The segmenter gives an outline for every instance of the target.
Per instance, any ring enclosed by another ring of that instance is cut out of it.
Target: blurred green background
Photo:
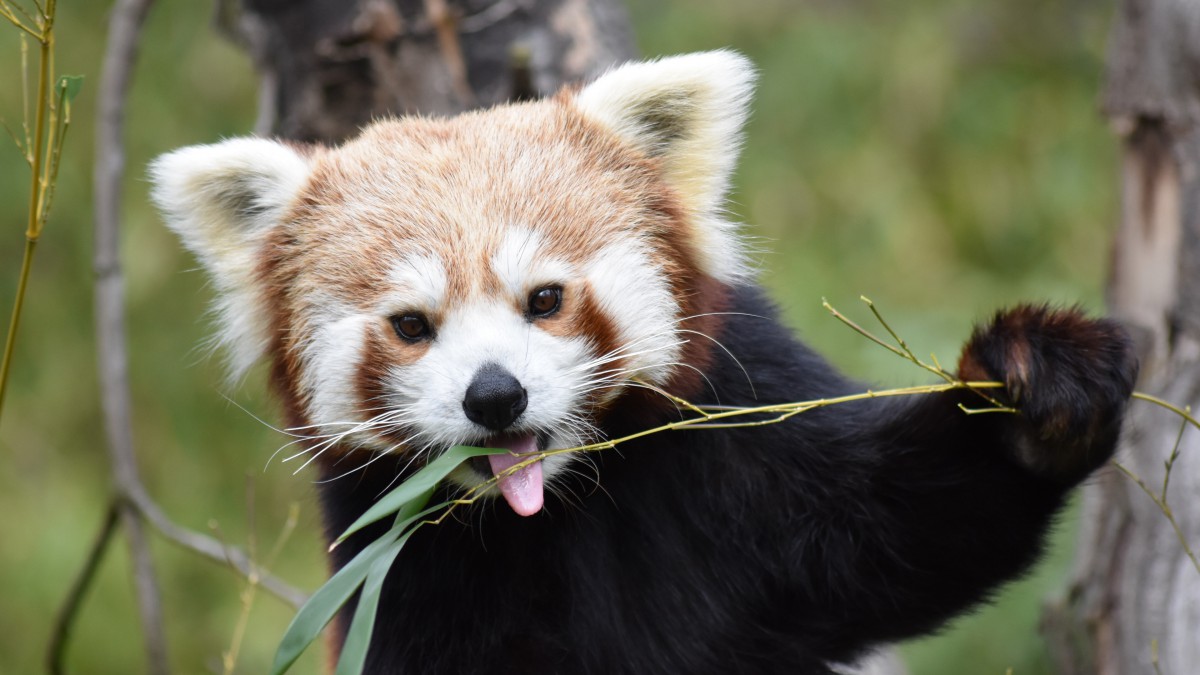
[[[823,296],[848,313],[864,314],[858,295],[873,297],[913,347],[952,363],[972,321],[1019,299],[1046,299],[1099,309],[1115,203],[1115,145],[1095,107],[1112,3],[1080,0],[924,0],[630,2],[640,47],[647,56],[730,45],[749,54],[761,69],[761,82],[733,202],[761,251],[762,275],[801,334],[849,372],[887,386],[926,381],[925,375],[849,332],[820,309]],[[244,546],[254,532],[264,550],[281,530],[290,503],[301,504],[301,525],[275,566],[279,575],[310,591],[325,577],[311,477],[266,460],[283,440],[223,396],[270,420],[275,414],[257,372],[232,391],[222,384],[220,364],[199,346],[207,334],[205,279],[148,207],[143,167],[152,156],[175,147],[249,132],[254,115],[255,81],[247,56],[214,34],[207,2],[163,0],[151,11],[129,108],[123,242],[137,448],[148,489],[177,521]],[[101,519],[108,493],[92,331],[90,179],[95,97],[109,3],[61,2],[58,70],[87,76],[68,141],[55,209],[36,258],[10,396],[0,426],[0,673],[40,672],[51,621]],[[1066,517],[1049,558],[1030,579],[1009,586],[994,606],[956,623],[941,635],[903,647],[915,674],[1034,674],[1050,672],[1036,626],[1041,601],[1063,580],[1075,521]],[[180,673],[218,672],[241,608],[239,579],[223,568],[155,540],[172,662]],[[110,551],[81,616],[68,659],[74,673],[134,673],[145,669],[124,545]],[[8,317],[21,251],[28,174],[15,149],[1,148],[0,163],[0,316]],[[262,593],[254,604],[238,672],[264,672],[291,611]],[[15,30],[0,25],[0,116],[15,126],[21,119],[19,42]],[[324,656],[315,648],[294,672],[319,673]],[[247,520],[247,483],[255,492],[255,523]]]

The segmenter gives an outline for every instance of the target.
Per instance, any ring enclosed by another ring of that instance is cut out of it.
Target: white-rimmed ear
[[[691,223],[695,226],[696,247],[706,272],[723,281],[732,281],[746,274],[745,256],[734,225],[725,218],[725,198],[741,144],[741,133],[752,95],[755,73],[748,59],[736,52],[721,50],[625,64],[606,73],[576,94],[575,103],[586,116],[604,125],[632,145],[663,162],[666,179],[683,199]]]
[[[231,378],[236,379],[264,354],[269,336],[265,306],[256,276],[260,249],[268,234],[303,187],[310,171],[308,161],[289,146],[268,139],[238,138],[215,144],[186,147],[161,156],[151,163],[152,198],[164,216],[168,226],[179,235],[186,247],[195,254],[210,276],[217,291],[215,309],[220,323],[215,341],[227,351]]]

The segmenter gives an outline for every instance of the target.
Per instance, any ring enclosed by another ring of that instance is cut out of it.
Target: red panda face
[[[218,311],[236,370],[267,354],[273,360],[277,384],[294,421],[312,432],[329,456],[357,450],[429,456],[457,444],[498,446],[523,451],[570,447],[594,440],[607,406],[632,388],[677,388],[709,345],[696,345],[696,327],[717,301],[710,290],[736,280],[743,270],[741,247],[720,211],[751,76],[742,57],[718,52],[621,67],[578,93],[441,120],[410,118],[376,123],[344,146],[302,153],[268,140],[239,140],[177,151],[155,162],[156,198],[171,224],[207,266],[219,289]],[[501,482],[501,491],[519,513],[538,511],[542,478],[550,481],[566,461],[559,455],[536,466],[538,495]],[[458,480],[474,486],[482,478],[462,471]]]

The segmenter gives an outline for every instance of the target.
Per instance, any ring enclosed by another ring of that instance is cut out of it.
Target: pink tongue
[[[536,514],[543,507],[543,470],[540,460],[523,467],[510,474],[500,476],[498,482],[501,492],[510,506],[520,516],[530,516]],[[528,459],[527,454],[537,452],[536,439],[531,435],[524,436],[504,436],[493,439],[488,445],[509,450],[509,454],[488,455],[491,469],[494,475],[498,475],[516,464]]]

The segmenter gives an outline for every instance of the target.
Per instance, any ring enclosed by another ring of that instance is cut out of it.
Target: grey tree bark
[[[1200,410],[1200,3],[1191,0],[1120,0],[1109,51],[1102,107],[1121,140],[1121,213],[1114,243],[1108,293],[1110,312],[1127,323],[1134,334],[1142,366],[1139,390]],[[1072,580],[1063,597],[1049,606],[1043,624],[1060,670],[1067,674],[1125,675],[1157,672],[1173,675],[1195,672],[1200,656],[1200,571],[1180,540],[1200,545],[1200,437],[1194,428],[1184,434],[1167,484],[1165,474],[1180,431],[1180,418],[1160,408],[1135,401],[1119,460],[1168,506],[1176,524],[1134,480],[1111,469],[1085,490],[1083,524]]]
[[[373,118],[411,113],[452,114],[472,108],[551,94],[564,84],[580,81],[634,55],[632,35],[624,7],[618,0],[357,0],[242,0],[240,10],[235,0],[223,2],[220,23],[252,54],[261,77],[258,132],[303,141],[335,142],[347,137]]]

